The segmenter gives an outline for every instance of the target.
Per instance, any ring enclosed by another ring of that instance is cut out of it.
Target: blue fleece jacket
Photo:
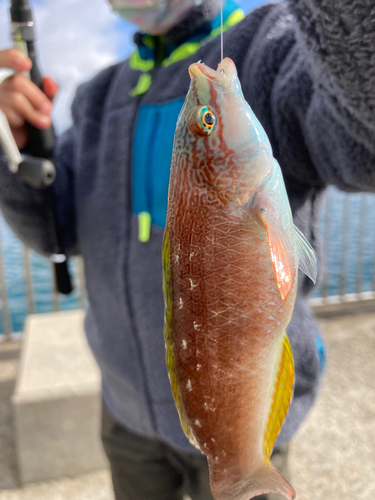
[[[140,48],[137,56],[107,69],[79,88],[72,108],[74,124],[59,140],[55,156],[57,175],[54,186],[59,218],[59,228],[67,255],[81,254],[84,259],[89,305],[85,324],[88,340],[102,372],[104,402],[115,418],[133,432],[164,440],[177,449],[194,452],[182,431],[174,404],[166,369],[163,333],[163,310],[161,254],[169,164],[177,115],[189,87],[188,65],[199,60],[214,68],[220,59],[220,38],[207,36],[191,56],[163,65],[162,58],[168,56],[166,50],[157,64],[150,63],[142,36],[137,38]],[[333,184],[347,191],[375,191],[375,118],[372,88],[374,77],[374,12],[371,0],[290,0],[289,4],[271,4],[258,9],[225,33],[225,55],[233,59],[237,67],[244,94],[268,134],[276,157],[282,168],[295,222],[316,249],[321,271],[323,261],[317,226],[318,211],[326,185]],[[318,389],[321,363],[318,327],[306,300],[313,287],[308,279],[301,276],[296,306],[288,331],[295,358],[296,378],[294,398],[277,444],[291,438],[311,407]],[[21,184],[8,172],[4,161],[0,166],[0,207],[8,223],[24,242],[45,256],[52,252],[45,212],[45,193]],[[151,212],[152,220],[150,240],[146,243],[139,242],[137,212]],[[143,74],[147,89],[137,87]]]

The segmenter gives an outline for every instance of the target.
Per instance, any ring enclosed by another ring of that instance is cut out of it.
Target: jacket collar
[[[137,46],[137,57],[130,56],[134,63],[136,58],[148,63],[142,67],[132,67],[146,72],[156,65],[160,65],[167,66],[171,63],[189,56],[197,50],[202,42],[209,38],[213,38],[220,33],[221,20],[220,7],[221,2],[217,0],[207,0],[200,5],[195,7],[186,18],[164,35],[158,36],[154,36],[139,32],[134,35],[134,41]],[[223,29],[227,29],[244,17],[242,10],[238,8],[237,4],[232,0],[226,0],[223,11]],[[176,59],[176,50],[178,53],[178,59]],[[193,45],[196,50],[192,53]]]

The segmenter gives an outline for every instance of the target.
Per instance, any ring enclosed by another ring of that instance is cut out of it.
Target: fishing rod
[[[8,125],[8,140],[2,141],[3,148],[12,156],[9,163],[10,170],[26,183],[34,187],[44,190],[48,206],[47,213],[49,231],[52,238],[53,252],[50,258],[53,263],[56,290],[64,294],[69,294],[73,289],[68,269],[66,256],[64,255],[62,243],[57,229],[58,225],[57,212],[52,186],[56,173],[52,160],[53,151],[55,143],[55,134],[52,126],[46,129],[41,130],[27,123],[29,138],[27,146],[27,152],[31,157],[21,155],[15,151],[15,144],[9,137],[10,130]],[[11,22],[11,35],[14,46],[20,50],[32,60],[32,67],[29,72],[30,80],[42,90],[43,78],[38,66],[35,39],[34,25],[32,9],[27,0],[11,0],[10,14]],[[7,143],[7,149],[3,147],[5,142]],[[2,130],[6,128],[3,123]]]
[[[42,84],[43,78],[38,66],[35,42],[35,37],[33,15],[28,0],[11,0],[10,14],[11,20],[11,36],[14,47],[20,50],[31,59],[32,67],[30,70],[30,80],[43,91]],[[33,156],[51,159],[55,140],[55,134],[52,126],[44,130],[40,130],[28,124],[29,140],[28,150]]]

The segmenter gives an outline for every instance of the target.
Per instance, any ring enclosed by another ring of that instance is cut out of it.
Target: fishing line
[[[224,0],[221,0],[221,63],[223,60],[223,4]]]

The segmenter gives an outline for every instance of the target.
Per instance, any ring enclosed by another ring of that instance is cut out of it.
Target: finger
[[[6,106],[2,106],[2,110],[4,113],[7,119],[16,143],[18,148],[21,150],[25,147],[28,141],[28,132],[23,117],[22,117],[12,109]]]
[[[12,69],[16,71],[29,71],[32,66],[31,60],[19,50],[14,48],[9,48],[11,49],[0,50],[0,68],[7,68]]]
[[[53,100],[59,90],[59,86],[55,80],[49,77],[44,77],[43,80],[43,90],[44,92],[51,101]]]
[[[11,128],[18,128],[24,125],[25,121],[23,117],[17,112],[13,109],[3,104],[2,103],[1,108],[1,109],[5,115]]]
[[[29,102],[34,109],[42,114],[49,115],[52,110],[52,104],[48,98],[38,87],[22,74],[13,75],[5,79],[0,89],[4,92],[22,94]]]
[[[33,107],[28,99],[22,93],[11,91],[13,92],[0,92],[0,108],[6,107],[11,108],[14,112],[18,114],[26,121],[30,123],[38,128],[46,128],[51,125],[51,121],[49,117],[42,113],[38,111]],[[6,100],[4,102],[4,95]]]
[[[19,128],[12,128],[11,130],[13,134],[16,143],[19,150],[22,151],[26,146],[28,142],[29,135],[26,127],[25,125]]]

